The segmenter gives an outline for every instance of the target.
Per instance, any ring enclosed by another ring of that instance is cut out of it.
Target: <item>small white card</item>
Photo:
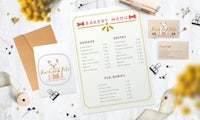
[[[63,44],[58,43],[60,44],[53,44],[41,46],[34,47],[34,54],[36,67],[39,86],[40,97],[45,97],[49,96],[53,101],[56,97],[56,95],[63,94],[68,94],[76,92],[75,78],[74,75],[74,67],[73,67],[71,51],[67,44],[61,43]]]

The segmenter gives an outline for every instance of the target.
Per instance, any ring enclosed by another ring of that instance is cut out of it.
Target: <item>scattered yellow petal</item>
[[[15,25],[20,19],[17,17],[12,17],[11,20]]]
[[[183,113],[185,115],[190,113],[190,109],[187,107],[185,106],[181,108],[182,115]]]

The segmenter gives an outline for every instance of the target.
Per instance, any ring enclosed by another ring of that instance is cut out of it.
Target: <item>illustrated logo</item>
[[[163,38],[172,37],[177,37],[178,35],[179,24],[178,21],[167,21],[161,20],[163,21],[158,20],[156,21],[154,20],[149,22],[149,26],[150,30],[149,28],[150,37],[165,37]]]
[[[58,85],[66,83],[70,79],[71,75],[71,66],[69,58],[67,56],[60,54],[50,54],[48,55],[42,56],[39,61],[38,67],[40,79],[44,84],[51,85]]]
[[[160,35],[162,36],[166,36],[167,35],[168,27],[167,23],[160,23]]]

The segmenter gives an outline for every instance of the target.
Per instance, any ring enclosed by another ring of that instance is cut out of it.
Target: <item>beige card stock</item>
[[[178,38],[179,36],[179,21],[177,20],[149,20],[148,25],[149,26],[148,30],[148,34],[149,38]]]
[[[173,42],[158,42],[158,59],[165,60],[181,59],[188,59],[189,57],[189,42],[184,42],[186,41],[182,42],[180,41],[177,41]]]

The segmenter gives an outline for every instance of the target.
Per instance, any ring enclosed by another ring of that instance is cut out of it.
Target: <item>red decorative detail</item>
[[[165,100],[168,99],[167,95],[166,97],[165,95]]]
[[[135,18],[134,19],[136,18],[136,14],[132,14],[134,15],[129,15],[129,19]]]
[[[84,22],[80,22],[82,23],[77,23],[78,28],[80,26],[84,26]]]

